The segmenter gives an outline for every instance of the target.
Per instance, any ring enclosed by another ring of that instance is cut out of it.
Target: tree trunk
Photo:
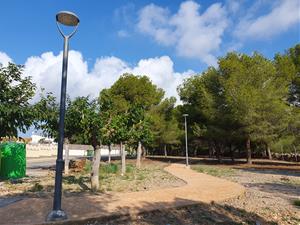
[[[216,156],[218,160],[219,163],[222,163],[222,144],[215,144],[216,150],[215,148],[216,152]]]
[[[209,158],[212,158],[213,156],[213,147],[211,145],[209,148]]]
[[[124,176],[126,172],[126,156],[125,145],[124,147],[122,141],[120,144],[121,161],[121,175]]]
[[[211,142],[209,150],[209,156],[210,158],[214,158],[216,152],[215,149],[215,144],[212,142]]]
[[[272,160],[272,155],[270,147],[267,143],[266,145],[267,153],[269,160]]]
[[[217,158],[219,163],[222,163],[222,158],[220,150],[217,150]]]
[[[193,157],[197,157],[197,148],[195,146],[194,153],[193,155],[195,156]]]
[[[146,150],[144,146],[142,144],[142,159],[144,160],[146,157]]]
[[[164,148],[164,155],[166,159],[167,156],[167,145],[165,143]]]
[[[111,161],[111,144],[109,144],[108,147],[109,152],[108,157],[108,162],[110,165]]]
[[[65,162],[64,169],[64,174],[67,175],[69,174],[69,145],[67,144],[64,145],[65,149],[65,160],[64,158]]]
[[[265,158],[268,156],[267,148],[267,144],[266,147],[265,151],[262,151],[262,157]]]
[[[295,146],[294,144],[293,146],[295,154],[295,158],[296,162],[298,162],[297,151],[296,147]]]
[[[99,189],[99,171],[101,156],[101,148],[100,146],[96,146],[94,149],[93,163],[92,167],[91,180],[91,189],[94,193],[95,192]]]
[[[234,164],[234,149],[232,144],[230,144],[230,147],[231,159]]]
[[[248,137],[246,143],[247,158],[247,162],[248,164],[252,164],[251,151],[251,142],[250,137]]]
[[[138,144],[137,153],[137,157],[136,166],[139,170],[141,166],[141,154],[142,148],[141,150],[142,146],[141,148],[141,143],[139,140]]]

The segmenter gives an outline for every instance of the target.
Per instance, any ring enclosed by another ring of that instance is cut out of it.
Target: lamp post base
[[[67,214],[62,210],[52,210],[48,215],[46,219],[46,221],[59,221],[68,219]]]

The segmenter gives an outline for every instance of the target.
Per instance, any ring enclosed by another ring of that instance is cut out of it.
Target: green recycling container
[[[2,155],[1,146],[0,148],[0,174],[1,172],[1,159]]]
[[[23,143],[9,142],[5,142],[7,143],[1,143],[0,146],[1,157],[0,168],[0,178],[3,179],[12,179],[21,178],[25,176],[26,174],[26,145]]]

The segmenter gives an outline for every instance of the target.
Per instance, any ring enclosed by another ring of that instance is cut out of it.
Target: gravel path
[[[65,209],[71,220],[75,220],[89,218],[98,217],[115,214],[129,214],[142,212],[157,209],[163,209],[196,204],[200,202],[208,203],[212,201],[223,201],[227,199],[242,195],[245,191],[244,187],[238,184],[208,175],[196,172],[190,169],[185,168],[185,166],[178,164],[172,164],[165,168],[166,171],[185,181],[187,184],[181,187],[171,188],[166,189],[141,192],[136,192],[116,194],[109,194],[89,195],[82,197],[69,197],[63,199],[63,209]],[[1,208],[0,215],[1,220],[0,224],[25,224],[40,223],[44,222],[45,217],[51,208],[52,199],[25,199],[9,206]]]
[[[300,225],[300,208],[293,205],[294,199],[299,199],[300,193],[300,171],[274,170],[248,169],[237,170],[234,175],[226,178],[230,180],[242,184],[246,189],[246,193],[242,198],[225,201],[224,204],[243,209],[249,212],[255,213],[271,221],[273,221],[279,224],[286,225],[291,224],[296,225]]]

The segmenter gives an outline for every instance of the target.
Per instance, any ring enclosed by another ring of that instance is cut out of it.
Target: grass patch
[[[99,173],[102,178],[104,178],[110,175],[111,174],[116,174],[118,173],[120,169],[119,170],[119,166],[118,164],[110,163],[112,164],[108,164],[100,165]]]
[[[122,177],[121,172],[121,161],[114,161],[110,164],[103,162],[102,161],[99,170],[99,183],[100,185],[99,192],[127,192],[138,191],[155,190],[163,188],[176,187],[183,185],[183,181],[175,177],[163,170],[165,165],[153,163],[146,160],[144,162],[141,169],[137,169],[135,165],[135,160],[128,160],[126,166],[126,172]],[[51,194],[54,190],[53,182],[55,174],[52,170],[47,175],[37,178],[30,177],[23,179],[21,183],[15,183],[13,184],[9,181],[0,182],[1,190],[2,190],[10,194],[21,194],[27,192],[31,194]],[[86,160],[85,164],[79,163],[79,166],[70,170],[68,175],[63,175],[63,188],[64,194],[71,194],[90,193],[90,189],[91,183],[90,179],[92,168],[92,163],[90,160]]]
[[[126,165],[126,172],[122,177],[121,172],[121,162],[117,161],[110,164],[105,163],[101,163],[99,173],[100,188],[99,191],[104,192],[108,191],[117,192],[127,192],[148,190],[153,188],[157,188],[167,183],[171,183],[176,182],[175,178],[170,174],[164,171],[162,166],[152,165],[144,165],[141,169],[137,169],[134,162],[128,162]]]
[[[294,200],[293,203],[295,206],[300,207],[300,200]]]
[[[299,188],[300,186],[300,180],[292,179],[281,179],[279,183],[293,186],[296,188]]]
[[[43,185],[39,184],[41,183],[36,183],[31,187],[30,191],[33,192],[38,192],[43,191],[44,188]]]
[[[83,169],[83,173],[90,173],[92,169],[92,162],[88,160],[87,159]]]
[[[235,174],[235,170],[230,168],[219,167],[215,167],[206,165],[192,165],[191,168],[196,171],[202,173],[203,173],[214,176],[219,177],[224,177],[233,176]]]

